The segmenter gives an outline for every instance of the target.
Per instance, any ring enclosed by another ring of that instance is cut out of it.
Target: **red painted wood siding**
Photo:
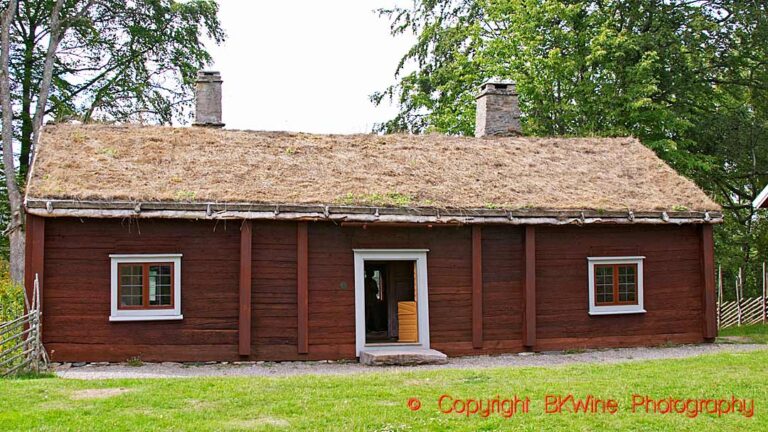
[[[77,219],[47,219],[45,237],[45,278],[43,282],[44,314],[44,343],[54,360],[122,361],[137,355],[144,360],[209,360],[237,358],[238,336],[240,222],[87,220],[83,222]],[[181,274],[183,321],[109,322],[110,308],[110,255],[116,253],[183,253]]]
[[[537,342],[534,349],[541,350],[605,346],[624,346],[673,342],[697,342],[703,340],[702,277],[698,226],[636,226],[630,227],[589,226],[585,227],[536,227]],[[644,263],[644,304],[647,314],[597,316],[588,316],[586,257],[591,256],[630,256],[646,256]]]
[[[238,360],[238,346],[240,251],[240,222],[79,220],[47,218],[45,227],[44,340],[55,361],[123,361],[136,355],[147,361]],[[381,228],[341,227],[328,223],[308,223],[308,354],[298,353],[297,274],[297,223],[285,222],[253,222],[251,267],[252,310],[251,359],[277,360],[354,358],[355,348],[353,248],[428,248],[430,327],[432,347],[452,355],[522,351],[524,228],[508,226],[485,226],[482,231],[482,348],[472,348],[472,231],[470,227],[429,229],[423,228]],[[701,236],[697,227],[655,226],[536,227],[536,350],[702,341],[703,335]],[[110,253],[182,253],[182,322],[158,322],[110,323]],[[595,317],[587,315],[587,257],[601,255],[645,255],[645,314]]]
[[[44,280],[45,234],[45,218],[32,215],[28,215],[26,220],[25,233],[26,238],[25,249],[25,267],[24,272],[27,297],[31,301],[33,298],[35,276],[37,276],[40,281]]]
[[[470,354],[480,352],[488,352],[497,353],[522,351],[523,299],[522,295],[523,281],[523,227],[513,227],[489,226],[482,229],[482,242],[483,260],[482,264],[483,300],[483,350],[469,350],[468,347],[458,346],[452,349],[458,354]]]
[[[251,333],[252,327],[252,249],[253,242],[252,235],[252,221],[243,221],[240,230],[240,245],[239,306],[239,326],[238,330],[239,338],[239,354],[243,356],[249,356],[251,352],[252,337]]]
[[[483,309],[483,277],[482,254],[482,227],[478,225],[472,227],[472,332],[473,348],[480,349],[483,347],[483,328],[484,324]]]
[[[295,223],[254,223],[253,232],[253,247],[252,251],[253,267],[252,271],[253,303],[252,319],[253,327],[252,356],[259,359],[270,360],[298,358],[298,344],[297,284],[297,227]]]
[[[536,343],[536,248],[536,230],[535,226],[526,226],[524,229],[524,254],[523,263],[524,267],[523,282],[523,334],[522,338],[523,345],[527,348],[533,348]]]
[[[297,311],[298,317],[297,344],[298,354],[309,354],[308,341],[308,287],[309,283],[308,268],[308,228],[306,222],[300,222],[297,227]]]
[[[701,251],[702,267],[702,282],[704,289],[702,295],[704,310],[703,329],[704,337],[708,340],[714,340],[717,335],[717,320],[715,284],[715,271],[714,248],[713,227],[710,225],[704,225],[700,229],[702,253]]]

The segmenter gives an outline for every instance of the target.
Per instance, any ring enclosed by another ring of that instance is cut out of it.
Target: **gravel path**
[[[355,362],[262,362],[222,363],[195,365],[175,363],[149,363],[137,367],[124,364],[89,364],[75,368],[69,364],[57,365],[54,370],[59,377],[74,379],[162,378],[204,377],[209,376],[260,376],[273,377],[308,374],[325,375],[355,374],[388,371],[407,371],[443,369],[470,369],[504,367],[543,366],[555,366],[582,363],[613,363],[657,359],[683,358],[707,354],[726,352],[743,352],[768,349],[768,345],[736,344],[704,344],[700,345],[684,345],[671,347],[594,350],[578,353],[529,353],[492,356],[483,356],[450,358],[448,364],[442,365],[375,367],[365,366]]]

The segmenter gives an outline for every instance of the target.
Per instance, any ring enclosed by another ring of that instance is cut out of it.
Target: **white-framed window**
[[[620,257],[588,257],[588,267],[589,315],[595,315],[645,313],[643,301],[643,261],[645,257],[641,256],[624,256]]]
[[[181,312],[181,254],[111,254],[111,308],[110,321],[183,320]]]

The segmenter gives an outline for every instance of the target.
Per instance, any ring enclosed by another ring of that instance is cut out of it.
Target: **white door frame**
[[[427,255],[428,249],[353,249],[354,253],[355,283],[355,308],[356,330],[356,355],[359,356],[362,349],[390,349],[395,345],[399,350],[416,349],[430,349],[429,327],[428,289],[427,268]],[[418,342],[405,344],[401,343],[383,344],[374,344],[366,346],[365,293],[364,267],[365,261],[415,261],[416,276],[418,335]]]

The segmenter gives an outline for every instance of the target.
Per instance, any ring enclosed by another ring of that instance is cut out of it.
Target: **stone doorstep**
[[[440,364],[445,364],[449,362],[446,354],[433,349],[398,349],[393,349],[360,350],[360,363],[364,365],[375,366],[387,366],[398,365],[402,366],[415,365]]]

